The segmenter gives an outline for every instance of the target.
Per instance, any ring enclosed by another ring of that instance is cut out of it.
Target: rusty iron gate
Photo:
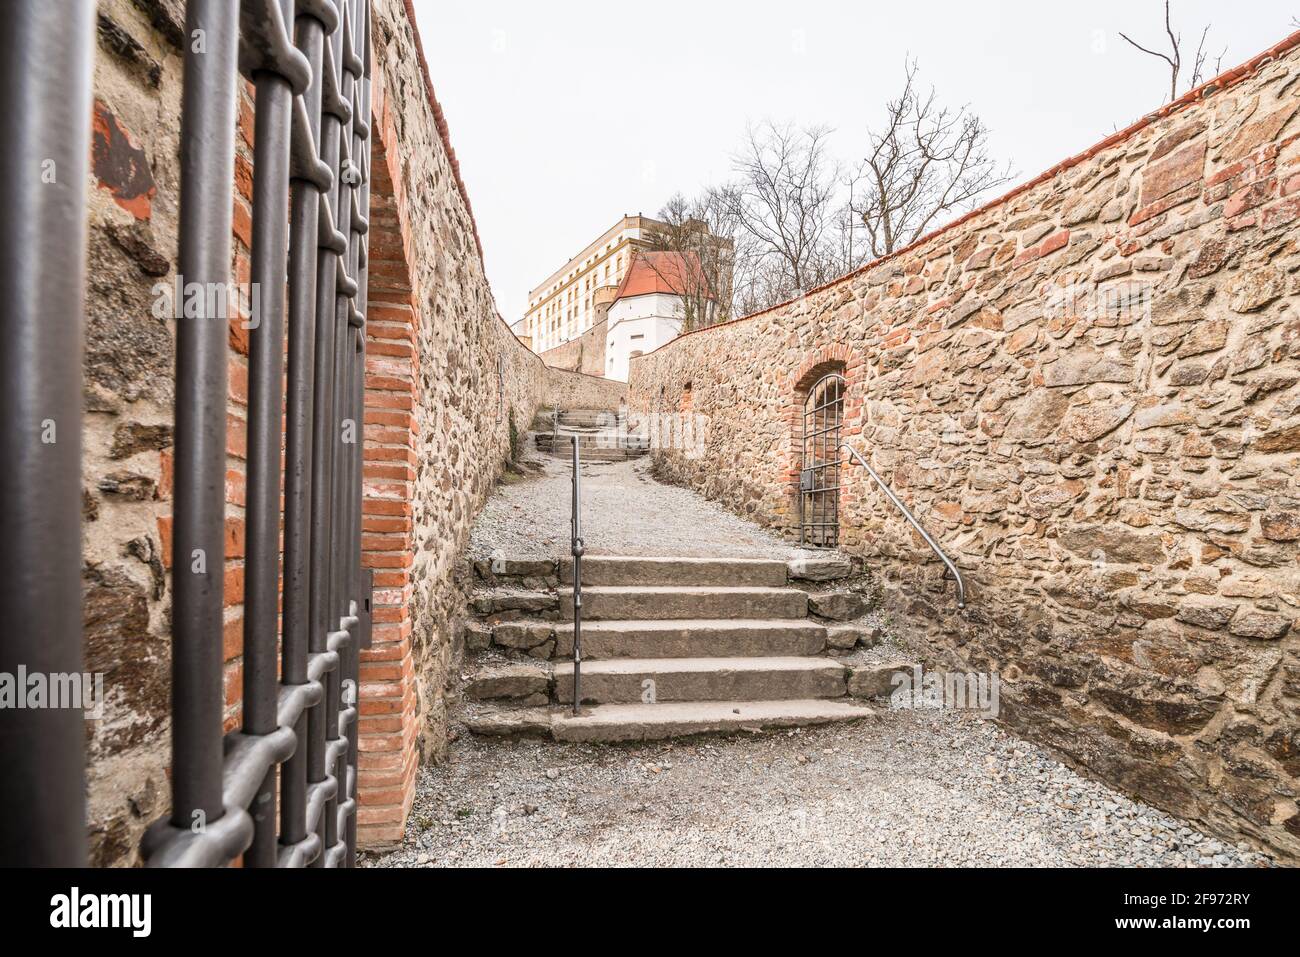
[[[172,595],[171,811],[147,830],[141,853],[151,866],[348,866],[356,860],[359,649],[369,641],[371,582],[360,562],[364,362],[371,137],[370,0],[188,0],[186,11],[182,113],[178,287],[187,290],[184,317],[176,320],[175,440]],[[80,419],[87,176],[95,20],[94,0],[15,0],[0,38],[0,104],[14,121],[0,174],[7,212],[0,240],[0,295],[5,303],[1,394],[6,468],[0,471],[0,507],[11,566],[0,579],[10,622],[0,638],[0,670],[80,674],[83,658],[80,612]],[[256,99],[251,268],[257,315],[250,317],[242,726],[223,734],[223,619],[228,331],[237,92],[241,72],[253,85]],[[36,710],[5,715],[0,730],[7,780],[0,787],[0,864],[85,864],[84,731],[78,711]],[[58,165],[54,186],[37,178],[47,157]],[[58,442],[44,441],[44,423],[58,425]]]
[[[800,544],[818,547],[836,547],[839,542],[838,507],[839,503],[841,427],[844,408],[845,378],[833,372],[819,379],[808,392],[803,408],[801,464],[799,492]]]

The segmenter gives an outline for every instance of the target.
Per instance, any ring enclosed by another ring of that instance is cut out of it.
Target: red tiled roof
[[[703,288],[702,271],[697,254],[692,252],[684,253],[661,251],[635,252],[632,261],[615,295],[615,300],[654,293],[682,295],[692,294]]]

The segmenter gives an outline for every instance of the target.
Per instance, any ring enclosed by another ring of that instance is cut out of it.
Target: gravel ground
[[[1077,775],[1042,750],[969,713],[890,711],[881,703],[875,716],[851,725],[629,745],[585,745],[458,737],[442,766],[421,769],[404,847],[387,855],[366,857],[366,866],[896,865],[901,866],[1261,866],[1270,860],[1246,847],[1235,847]],[[657,483],[643,460],[584,465],[584,535],[589,554],[787,557],[797,553],[788,543],[684,489]],[[472,529],[473,556],[552,557],[568,549],[571,475],[568,462],[543,457],[522,477],[501,485]],[[862,656],[893,655],[892,640]]]
[[[651,477],[649,456],[625,462],[587,464],[582,467],[584,540],[588,554],[703,556],[731,555],[788,559],[796,550],[788,543],[687,490],[659,483]],[[471,554],[478,559],[499,551],[512,558],[549,558],[569,550],[571,504],[571,467],[567,461],[541,457],[542,472],[499,487],[481,512],[471,533]]]
[[[857,724],[744,736],[701,738],[625,746],[565,745],[533,740],[501,741],[463,737],[452,743],[447,764],[421,770],[404,846],[390,854],[365,858],[365,866],[812,866],[835,865],[950,866],[1266,866],[1269,859],[1247,848],[1229,845],[1074,773],[1040,750],[967,713],[886,711]]]

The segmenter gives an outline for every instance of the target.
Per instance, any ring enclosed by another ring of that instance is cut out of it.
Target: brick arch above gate
[[[832,373],[839,373],[845,380],[842,436],[846,439],[856,438],[861,432],[862,391],[865,362],[861,354],[846,344],[837,343],[821,347],[808,353],[796,371],[788,378],[784,389],[785,401],[783,413],[787,423],[786,480],[797,490],[801,465],[801,446],[804,404],[809,392],[821,378]]]

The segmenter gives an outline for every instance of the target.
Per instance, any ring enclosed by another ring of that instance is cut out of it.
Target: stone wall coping
[[[469,194],[462,177],[458,158],[451,142],[448,122],[434,88],[414,10],[413,0],[402,0],[406,16],[411,28],[428,101],[434,117],[436,129],[448,158],[458,192],[466,209],[474,237],[480,263],[486,275],[486,262],[483,246]],[[520,345],[525,345],[494,305],[497,318],[507,329]]]
[[[1006,203],[1010,200],[1054,178],[1064,172],[1127,140],[1154,123],[1202,99],[1226,89],[1251,76],[1283,54],[1300,45],[1300,31],[1296,31],[1278,43],[1238,66],[1227,70],[1160,108],[1142,117],[1127,127],[1114,133],[1082,152],[1066,159],[1039,175],[1013,188],[997,198],[926,234],[907,246],[875,259],[840,277],[814,288],[803,294],[748,315],[687,332],[632,360],[645,358],[670,347],[688,337],[710,332],[769,314],[788,307],[798,301],[832,289],[889,261],[903,256],[931,242],[940,236]]]
[[[415,15],[413,0],[403,0],[404,9],[411,29],[428,100],[435,119],[435,125],[449,160],[456,186],[468,213],[480,260],[484,261],[483,248],[468,192],[462,178],[458,159],[450,138],[449,127],[443,110],[435,92]]]

